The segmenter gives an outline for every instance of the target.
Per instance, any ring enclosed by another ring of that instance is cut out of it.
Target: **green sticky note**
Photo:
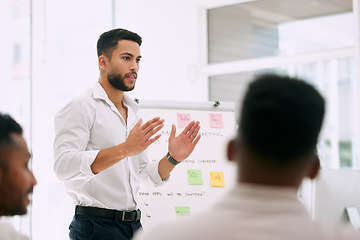
[[[188,184],[191,185],[202,185],[203,183],[202,177],[201,170],[188,169],[187,172],[188,180]]]
[[[190,207],[188,206],[184,206],[186,207],[175,207],[176,216],[178,217],[189,216],[190,214]]]

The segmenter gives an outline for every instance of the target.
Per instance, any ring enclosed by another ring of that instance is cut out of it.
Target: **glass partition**
[[[355,129],[355,120],[354,104],[355,100],[354,93],[355,80],[354,73],[354,59],[345,58],[347,59],[336,59],[319,62],[297,65],[291,65],[274,69],[266,69],[258,71],[236,73],[209,77],[209,100],[228,101],[234,102],[237,110],[239,109],[241,100],[249,82],[256,76],[263,73],[278,73],[296,76],[306,80],[317,88],[322,94],[326,100],[326,115],[318,147],[322,166],[329,168],[357,168],[357,163],[354,159],[354,145],[355,137],[353,129]]]
[[[258,0],[227,6],[210,9],[207,11],[208,27],[208,62],[209,64],[273,56],[279,56],[328,50],[338,48],[352,47],[354,44],[354,17],[352,11],[352,1],[345,0],[341,1],[329,0],[306,1],[298,0]]]

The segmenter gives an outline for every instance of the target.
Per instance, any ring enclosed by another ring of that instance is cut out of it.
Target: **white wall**
[[[197,13],[197,8],[196,1],[190,0],[184,0],[180,1],[172,0],[155,0],[151,1],[145,0],[130,0],[125,1],[120,1],[115,14],[121,15],[117,18],[116,27],[123,27],[136,32],[142,36],[143,42],[141,49],[142,58],[138,81],[135,90],[130,94],[134,97],[141,99],[163,100],[200,101],[207,101],[208,97],[208,92],[206,87],[199,79],[198,70],[200,60],[199,56],[200,52],[198,45],[200,34]],[[123,14],[125,10],[127,13]]]
[[[61,182],[56,179],[52,170],[53,158],[53,121],[55,113],[70,100],[93,85],[97,81],[98,77],[96,50],[96,40],[101,33],[111,29],[111,10],[110,1],[86,0],[76,0],[71,11],[64,13],[69,1],[61,2],[55,2],[48,0],[33,0],[34,28],[33,71],[33,133],[33,152],[34,158],[33,167],[39,184],[34,188],[33,202],[32,231],[35,240],[50,239],[66,239],[71,218],[74,210]],[[207,88],[203,87],[204,82],[199,81],[196,73],[191,73],[192,69],[198,67],[199,60],[197,10],[195,1],[189,0],[174,1],[158,0],[151,1],[143,0],[117,0],[114,11],[116,27],[123,27],[138,33],[143,37],[143,44],[141,48],[142,60],[137,84],[135,90],[129,94],[135,98],[168,101],[207,101]],[[86,1],[88,8],[82,8]]]

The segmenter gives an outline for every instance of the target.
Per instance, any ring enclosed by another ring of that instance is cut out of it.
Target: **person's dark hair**
[[[286,76],[281,76],[273,74],[266,74],[258,77],[250,84],[244,99],[240,119],[240,124],[238,130],[238,135],[250,150],[261,157],[280,163],[293,160],[315,150],[325,111],[325,103],[324,99],[316,89],[312,86],[300,79]]]
[[[21,127],[10,115],[6,114],[0,113],[0,153],[3,149],[15,146],[11,136],[12,133],[20,134],[24,133]],[[3,154],[0,154],[0,167],[4,167],[6,164]]]
[[[0,113],[0,148],[5,145],[12,145],[13,143],[11,136],[11,133],[23,134],[23,131],[21,127],[10,115],[6,114]]]
[[[119,28],[117,29],[113,29],[109,31],[102,33],[99,38],[97,42],[97,51],[98,57],[104,54],[110,59],[113,51],[116,47],[118,43],[119,40],[129,40],[138,43],[140,47],[143,39],[137,34],[128,30]]]

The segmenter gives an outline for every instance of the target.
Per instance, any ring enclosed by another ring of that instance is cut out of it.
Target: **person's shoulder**
[[[205,219],[209,219],[207,214],[199,214],[194,216],[188,217],[183,217],[180,219],[173,220],[166,222],[159,223],[155,225],[136,234],[134,240],[161,240],[170,239],[174,240],[195,239],[215,239],[209,236],[214,232],[209,229],[208,221]]]
[[[83,111],[87,109],[94,109],[95,100],[94,99],[92,93],[92,89],[88,89],[88,90],[83,92],[77,96],[72,99],[66,104],[61,108],[58,110],[57,115],[62,115],[63,113],[70,112],[79,112]]]
[[[338,240],[355,240],[355,239],[359,240],[360,238],[360,232],[355,231],[350,225],[341,225],[329,223],[326,223],[314,222],[313,227],[313,232],[317,239]]]
[[[154,239],[158,240],[167,239],[178,240],[183,239],[183,236],[180,236],[178,233],[179,228],[176,228],[177,223],[173,222],[166,222],[168,223],[164,223],[153,226],[147,229],[144,229],[137,232],[134,237],[133,240],[150,240]],[[181,229],[181,224],[179,226]]]
[[[12,225],[6,222],[0,222],[0,234],[1,232],[0,240],[29,240],[29,238],[22,234],[16,231]]]
[[[91,88],[81,93],[77,96],[72,99],[69,103],[70,104],[86,104],[93,103],[95,101],[93,97],[93,92]]]

